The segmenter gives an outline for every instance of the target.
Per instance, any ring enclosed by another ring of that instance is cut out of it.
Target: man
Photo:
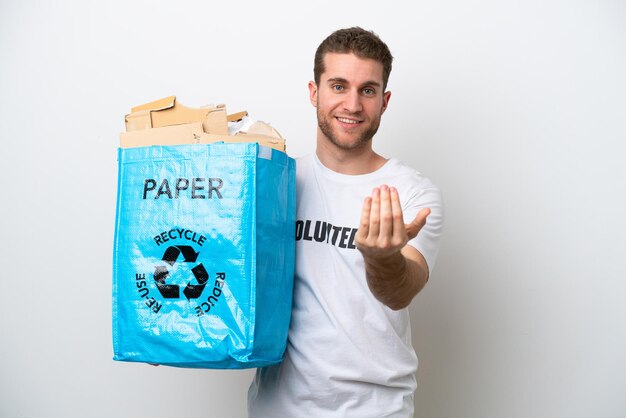
[[[386,88],[392,62],[390,50],[374,33],[358,28],[337,30],[320,44],[315,57],[314,80],[309,83],[310,101],[317,109],[318,124],[316,154],[297,160],[297,186],[296,267],[292,318],[285,360],[280,365],[259,369],[249,391],[249,417],[280,418],[314,417],[412,417],[417,360],[411,341],[408,305],[426,283],[435,260],[443,221],[440,192],[428,179],[394,159],[386,159],[372,150],[372,141],[391,96]]]

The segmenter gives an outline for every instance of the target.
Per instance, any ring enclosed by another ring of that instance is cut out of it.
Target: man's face
[[[328,141],[342,150],[354,150],[371,144],[371,139],[377,131],[380,123],[380,119],[387,106],[391,92],[383,92],[383,68],[382,64],[372,59],[362,59],[353,54],[327,53],[324,58],[325,70],[321,75],[319,85],[309,82],[310,97],[311,103],[317,108],[318,126],[318,136]]]

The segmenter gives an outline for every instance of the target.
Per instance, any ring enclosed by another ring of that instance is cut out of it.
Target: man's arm
[[[422,209],[410,225],[404,224],[402,211],[397,190],[384,185],[379,188],[375,188],[371,197],[366,198],[363,207],[359,229],[354,240],[364,259],[368,286],[376,298],[391,309],[398,310],[408,306],[414,297],[425,285],[428,280],[429,274],[427,263],[421,253],[406,243],[411,239],[415,237],[426,223],[426,219],[430,213],[430,209]]]

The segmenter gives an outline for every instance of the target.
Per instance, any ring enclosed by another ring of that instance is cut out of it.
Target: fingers
[[[370,213],[369,226],[369,231],[368,236],[373,237],[379,236],[380,230],[380,207],[381,199],[380,201],[381,194],[379,188],[374,188],[372,195],[372,204]]]
[[[362,239],[366,239],[369,233],[370,215],[372,204],[372,198],[368,196],[365,198],[362,210],[360,223],[357,234]]]
[[[382,245],[387,245],[387,239],[393,235],[393,221],[392,206],[390,192],[390,188],[386,185],[382,185],[380,188],[380,216],[379,235],[383,240]]]
[[[395,187],[391,187],[390,190],[391,203],[392,221],[394,235],[404,234],[405,228],[403,217],[403,212],[401,206],[398,192]]]
[[[405,225],[399,194],[396,188],[383,185],[373,189],[372,195],[364,200],[359,227],[356,238],[357,245],[362,251],[369,249],[375,252],[388,252],[402,248],[408,240],[415,238],[426,223],[426,220],[430,213],[430,209],[426,208],[421,210],[410,224]]]
[[[382,185],[373,189],[371,196],[365,199],[362,210],[359,228],[358,237],[362,240],[368,240],[370,243],[386,247],[390,245],[398,245],[398,241],[402,241],[406,239],[405,234],[402,211],[397,190],[386,185]]]
[[[414,220],[410,224],[406,225],[406,230],[409,240],[417,236],[417,235],[426,223],[426,220],[430,213],[431,212],[429,208],[424,208],[417,214]]]

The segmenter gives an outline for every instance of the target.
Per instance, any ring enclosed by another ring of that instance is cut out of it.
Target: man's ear
[[[314,81],[310,81],[308,84],[310,100],[311,104],[315,107],[317,107],[317,101],[318,89],[316,84]]]
[[[389,91],[388,91],[383,94],[383,102],[382,106],[381,115],[384,113],[388,106],[389,101],[391,96],[391,92]]]

